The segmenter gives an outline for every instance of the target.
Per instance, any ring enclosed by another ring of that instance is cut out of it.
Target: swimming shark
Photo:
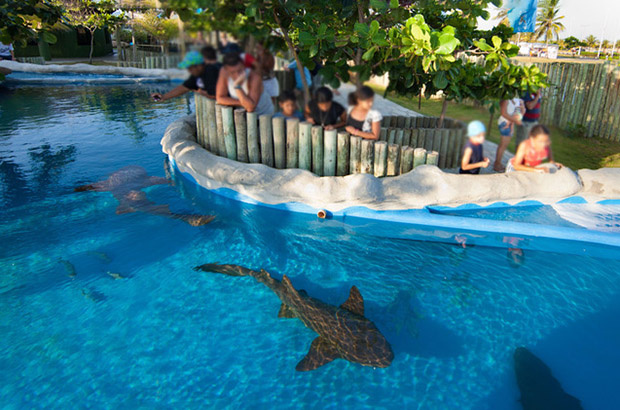
[[[296,366],[296,371],[308,371],[316,369],[336,359],[340,358],[366,366],[385,368],[390,365],[394,357],[391,346],[372,321],[364,317],[364,301],[357,287],[352,286],[348,299],[339,307],[327,304],[309,296],[302,290],[296,290],[288,277],[284,275],[281,281],[274,278],[265,270],[255,271],[236,265],[204,264],[193,269],[218,273],[230,276],[250,276],[265,285],[275,293],[282,302],[278,315],[281,318],[298,318],[306,326],[320,335],[313,340],[307,354]]]
[[[162,204],[157,204],[149,200],[142,189],[148,187],[155,185],[169,184],[171,182],[165,178],[148,175],[146,170],[140,166],[133,165],[124,167],[113,173],[105,180],[75,188],[75,192],[91,191],[102,192],[110,191],[119,202],[119,204],[116,210],[116,214],[122,214],[136,212],[143,212],[155,215],[159,215],[181,220],[193,226],[199,226],[204,225],[212,221],[215,217],[211,215],[195,215],[177,214],[170,211],[168,205]]]
[[[552,374],[548,366],[537,357],[524,347],[518,347],[514,353],[514,363],[517,382],[521,395],[520,401],[524,410],[583,410],[580,400],[566,393],[562,388],[559,382]]]

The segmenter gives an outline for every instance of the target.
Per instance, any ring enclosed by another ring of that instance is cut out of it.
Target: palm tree
[[[596,46],[598,42],[597,38],[593,35],[588,35],[590,36],[586,37],[584,41],[588,47],[594,47]]]
[[[538,26],[535,33],[537,40],[544,35],[547,44],[555,38],[559,38],[559,33],[565,29],[564,25],[559,21],[565,17],[563,16],[559,16],[559,0],[542,0],[538,13],[537,20],[537,24]]]

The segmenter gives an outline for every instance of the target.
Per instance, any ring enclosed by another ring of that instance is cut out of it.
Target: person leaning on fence
[[[341,128],[345,126],[347,117],[346,112],[343,106],[333,100],[333,93],[328,87],[319,87],[316,91],[313,99],[305,106],[305,116],[307,121],[313,124],[322,126],[327,130]]]
[[[347,110],[346,130],[350,135],[361,137],[365,139],[378,140],[380,133],[382,116],[379,111],[372,109],[374,101],[374,92],[369,86],[362,86],[361,88],[349,94],[349,106]]]
[[[283,91],[279,97],[278,100],[280,111],[273,115],[274,118],[280,117],[284,117],[286,119],[298,119],[303,122],[305,119],[302,113],[298,109],[297,100],[294,92],[290,91]]]
[[[216,89],[216,100],[218,104],[227,106],[240,107],[244,108],[248,112],[254,112],[260,115],[270,115],[274,113],[274,107],[271,98],[264,89],[261,74],[256,70],[252,70],[245,67],[238,53],[228,53],[223,58],[223,66],[221,70]]]
[[[530,130],[536,125],[537,125],[540,117],[541,103],[541,94],[539,89],[536,93],[531,93],[529,92],[523,95],[523,99],[525,107],[525,113],[522,120],[522,138],[518,138],[516,142],[517,146],[524,140],[529,137]]]
[[[255,67],[260,73],[262,77],[264,89],[271,98],[275,106],[280,94],[279,84],[274,72],[275,62],[274,56],[261,44],[257,42],[256,49],[256,56]]]
[[[189,72],[190,76],[183,84],[176,87],[167,93],[163,94],[157,93],[150,94],[155,102],[163,101],[180,96],[190,91],[192,91],[209,98],[215,98],[216,86],[218,79],[220,67],[216,62],[215,50],[208,46],[203,49],[203,54],[193,51],[186,54],[183,60],[177,67],[184,68]]]
[[[522,125],[522,119],[525,109],[523,102],[520,98],[516,97],[510,100],[502,100],[500,103],[500,116],[498,120],[498,125],[501,137],[500,142],[498,145],[494,166],[494,170],[497,172],[505,172],[501,162],[505,151],[515,131],[515,125]]]
[[[536,125],[530,130],[529,138],[521,143],[518,148],[515,157],[510,160],[506,172],[519,171],[526,171],[531,172],[546,173],[551,172],[549,168],[541,165],[545,160],[561,169],[562,164],[554,161],[551,146],[550,132],[544,125]]]
[[[476,120],[469,123],[467,129],[467,135],[469,139],[464,148],[459,174],[479,174],[481,169],[489,166],[490,162],[489,158],[484,157],[483,152],[483,144],[485,140],[486,128],[482,122]]]

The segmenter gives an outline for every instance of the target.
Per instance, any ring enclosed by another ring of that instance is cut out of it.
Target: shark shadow
[[[514,363],[517,382],[521,395],[520,401],[524,410],[582,410],[583,408],[579,400],[565,392],[562,388],[558,380],[553,376],[549,367],[537,357],[524,347],[518,347],[514,353]]]
[[[164,204],[157,204],[149,200],[142,189],[150,186],[166,184],[170,182],[165,178],[153,176],[149,176],[143,167],[133,165],[124,167],[113,173],[105,180],[75,188],[75,192],[91,191],[102,192],[110,191],[116,199],[120,202],[116,210],[116,214],[123,214],[135,212],[142,212],[154,215],[158,215],[181,220],[193,226],[199,226],[204,225],[212,221],[215,217],[211,215],[178,214],[171,212],[168,205]]]
[[[266,270],[255,271],[235,265],[204,264],[193,269],[218,273],[230,276],[251,276],[274,292],[282,302],[278,317],[285,318],[298,318],[306,326],[320,335],[313,340],[308,353],[296,366],[296,371],[307,371],[316,369],[336,359],[340,358],[366,366],[386,368],[390,365],[394,357],[391,346],[374,324],[364,316],[364,300],[355,285],[351,288],[349,297],[340,307],[333,306],[311,297],[303,290],[296,290],[288,277],[284,275],[281,281],[274,279]]]

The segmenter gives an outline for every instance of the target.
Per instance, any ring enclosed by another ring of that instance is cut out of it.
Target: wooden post
[[[272,167],[274,166],[274,152],[273,147],[272,124],[272,120],[270,115],[262,115],[259,117],[260,127],[260,142],[261,160],[262,164]]]
[[[399,146],[403,146],[404,131],[402,128],[397,130],[396,129],[396,134],[395,136],[394,143]]]
[[[236,139],[234,125],[233,107],[227,106],[222,108],[222,121],[225,147],[227,158],[233,160],[237,159]]]
[[[405,129],[403,135],[402,145],[405,146],[410,146],[411,144],[411,133],[412,133],[411,129]]]
[[[433,143],[432,150],[437,152],[439,155],[441,148],[441,129],[434,129],[432,130],[433,138]]]
[[[201,146],[205,147],[204,138],[204,132],[202,128],[203,123],[202,122],[203,113],[202,106],[202,96],[196,93],[194,94],[195,106],[196,128],[196,142]]]
[[[374,156],[374,144],[372,140],[363,139],[361,143],[361,173],[373,174],[374,170],[373,162]]]
[[[402,150],[401,169],[400,175],[405,174],[412,170],[413,168],[413,163],[414,149],[411,147],[405,147],[403,151]]]
[[[210,99],[206,99],[204,102],[206,107],[206,130],[209,147],[209,151],[217,155],[219,153],[217,136],[216,115],[215,106],[216,104],[214,100]]]
[[[218,150],[217,154],[220,156],[226,156],[226,150],[224,134],[223,130],[222,113],[222,106],[216,103],[215,110],[216,117],[217,137],[217,144]]]
[[[234,110],[234,123],[236,139],[237,153],[237,161],[244,162],[248,162],[247,132],[246,119],[246,113],[245,109],[239,108]]]
[[[432,151],[427,154],[426,163],[426,164],[430,165],[434,165],[437,166],[438,164],[438,158],[439,154],[436,151]]]
[[[292,169],[294,168],[298,168],[299,148],[299,120],[296,118],[286,119],[286,168]]]
[[[400,168],[400,157],[399,159],[400,147],[395,144],[390,144],[388,147],[387,170],[387,176],[395,176],[399,174]]]
[[[337,134],[337,167],[336,174],[339,176],[344,176],[348,174],[349,162],[349,149],[350,151],[349,142],[349,134],[346,132],[341,132]]]
[[[419,138],[420,130],[418,129],[412,129],[411,131],[411,135],[410,146],[414,148],[416,148],[420,146],[419,143]]]
[[[312,170],[316,175],[321,176],[323,175],[323,168],[324,164],[323,149],[324,145],[323,140],[323,128],[320,126],[312,126]]]
[[[272,120],[273,134],[274,156],[274,164],[277,169],[282,169],[286,168],[286,147],[285,124],[285,117],[273,117]]]
[[[350,150],[349,173],[352,174],[356,174],[361,172],[361,149],[362,137],[352,136],[350,138]]]
[[[382,127],[380,131],[380,135],[379,140],[382,141],[386,141],[387,139],[388,128]]]
[[[395,140],[396,133],[396,129],[392,129],[394,128],[390,129],[389,128],[387,140],[388,144],[393,144]]]
[[[246,114],[247,126],[247,139],[248,157],[250,163],[260,163],[261,161],[260,141],[259,137],[258,120],[256,112],[250,112]]]
[[[415,148],[414,151],[414,158],[413,165],[414,169],[417,167],[426,163],[426,150],[423,148]]]
[[[452,127],[449,131],[448,147],[446,165],[447,168],[456,168],[458,160],[455,155],[457,148],[457,137],[456,137],[458,130]]]
[[[299,168],[310,171],[312,167],[312,124],[304,121],[304,122],[299,123]]]
[[[335,176],[336,172],[337,152],[337,130],[334,129],[330,130],[326,130],[324,133],[324,150],[323,173],[324,176]]]
[[[448,163],[447,159],[449,136],[450,131],[447,129],[440,129],[439,132],[441,141],[441,145],[439,153],[439,166],[443,169],[447,168]]]
[[[388,128],[389,127],[390,127],[391,120],[391,116],[383,116],[382,123],[382,127]]]
[[[405,116],[398,116],[397,119],[397,123],[396,127],[400,129],[402,129],[405,127],[405,123],[406,119]]]
[[[374,176],[378,178],[386,176],[387,172],[387,163],[388,147],[388,143],[384,141],[378,141],[374,143]]]
[[[412,124],[412,121],[414,117],[408,116],[405,118],[405,122],[404,127],[406,129],[410,129]]]

